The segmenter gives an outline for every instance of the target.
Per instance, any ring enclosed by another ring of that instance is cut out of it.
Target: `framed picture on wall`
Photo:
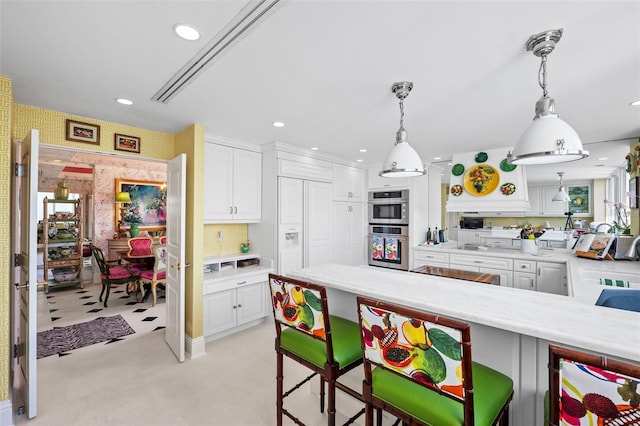
[[[138,223],[140,230],[154,231],[159,230],[164,230],[166,226],[166,182],[147,181],[124,179],[116,179],[115,193],[127,192],[132,202],[124,204],[125,209],[123,219],[123,226],[120,228],[127,231],[132,223]],[[116,208],[115,213],[116,223],[120,218],[120,203],[115,203]],[[117,222],[116,229],[118,229]]]
[[[581,214],[586,215],[592,213],[591,204],[591,200],[590,185],[586,184],[584,185],[567,185],[567,192],[570,198],[568,205],[569,211],[575,214]]]
[[[140,153],[140,145],[141,141],[139,137],[130,136],[119,134],[114,134],[114,149],[116,150]]]
[[[629,208],[637,208],[640,204],[640,196],[639,192],[640,189],[639,184],[638,177],[634,177],[629,180]]]
[[[65,121],[65,134],[66,140],[100,145],[100,126],[67,119]]]

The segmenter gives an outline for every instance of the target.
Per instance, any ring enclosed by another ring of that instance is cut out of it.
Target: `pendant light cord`
[[[399,103],[401,116],[400,117],[400,130],[403,130],[404,128],[404,99],[405,98],[401,97]]]
[[[547,97],[548,93],[547,88],[547,71],[546,69],[547,55],[541,55],[541,64],[539,69],[538,78],[538,82],[540,86],[543,90],[543,97]]]

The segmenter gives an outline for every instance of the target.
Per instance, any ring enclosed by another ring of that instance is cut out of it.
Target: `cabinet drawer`
[[[536,269],[536,262],[534,261],[516,259],[515,261],[514,259],[514,271],[518,272],[522,272],[535,273]]]
[[[205,274],[204,281],[204,294],[214,293],[240,287],[268,281],[268,275],[264,273],[259,273],[261,274],[242,275],[226,278],[212,279],[208,279],[207,274]]]
[[[454,253],[451,254],[450,259],[451,264],[456,264],[488,268],[509,270],[513,270],[513,259],[500,258],[494,257],[487,257],[484,252],[478,252],[478,255],[470,255]]]
[[[436,252],[426,251],[422,251],[416,250],[414,253],[414,263],[430,264],[433,262],[445,263],[449,264],[450,257],[449,253]]]

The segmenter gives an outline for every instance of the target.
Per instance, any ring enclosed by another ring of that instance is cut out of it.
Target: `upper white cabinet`
[[[380,177],[378,174],[382,168],[382,164],[375,164],[377,165],[372,165],[367,169],[368,179],[368,189],[395,188],[409,188],[409,178],[388,178]]]
[[[261,218],[261,154],[257,152],[209,143],[205,143],[205,159],[204,182],[205,188],[204,211],[204,223],[248,223],[259,222]]]
[[[364,170],[334,163],[332,164],[333,176],[333,199],[337,201],[364,201],[365,197],[365,179]]]
[[[567,202],[552,201],[553,196],[558,192],[559,186],[532,186],[528,187],[529,202],[531,207],[530,211],[525,214],[528,216],[562,216],[566,210],[567,206]]]

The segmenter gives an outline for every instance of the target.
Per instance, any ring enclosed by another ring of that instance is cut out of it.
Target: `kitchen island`
[[[526,426],[542,424],[543,400],[548,381],[547,361],[549,343],[564,345],[640,363],[640,317],[639,313],[595,306],[583,299],[552,294],[484,284],[366,266],[352,266],[327,264],[289,272],[292,277],[325,285],[328,290],[330,310],[334,313],[357,321],[355,295],[364,295],[469,322],[472,326],[473,358],[510,376],[514,381],[514,395],[511,412],[512,424]],[[578,270],[581,262],[594,262],[587,259],[569,259],[576,261],[575,269],[568,264],[570,288],[580,288]],[[627,262],[628,269],[636,267],[637,262]]]

